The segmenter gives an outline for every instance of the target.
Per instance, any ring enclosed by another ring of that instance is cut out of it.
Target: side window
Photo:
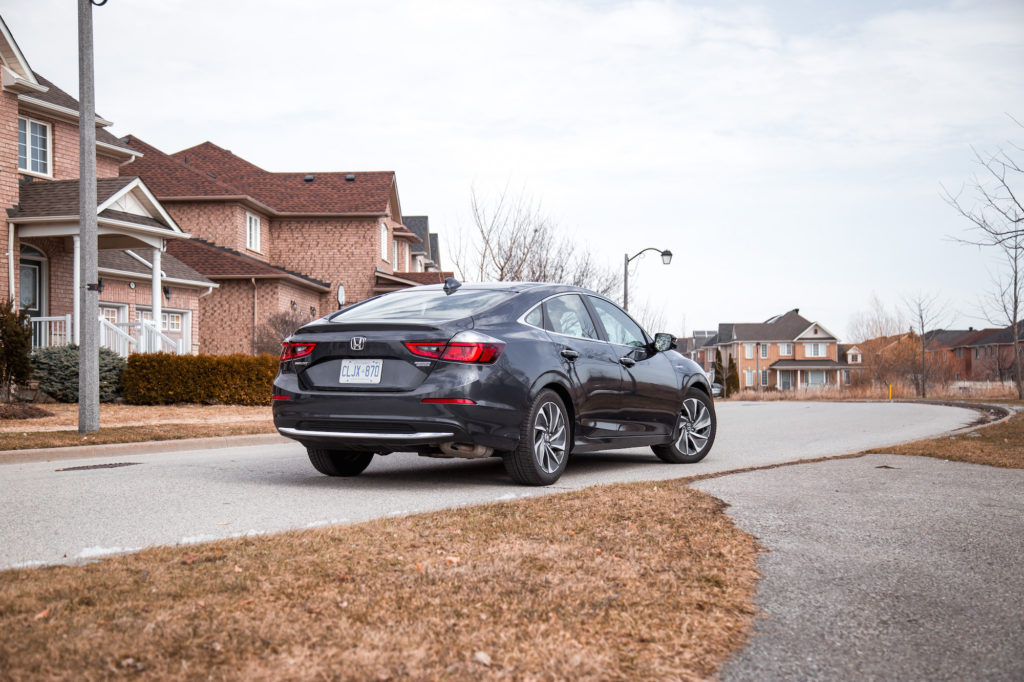
[[[574,294],[568,294],[550,299],[545,303],[547,323],[544,328],[556,333],[571,336],[594,339],[599,339],[593,322],[581,298]]]
[[[529,325],[540,328],[543,328],[543,313],[542,306],[538,305],[524,317],[524,322]]]
[[[594,307],[607,333],[611,343],[639,347],[645,346],[647,342],[644,334],[640,327],[625,313],[616,306],[602,299],[591,297],[590,301]]]

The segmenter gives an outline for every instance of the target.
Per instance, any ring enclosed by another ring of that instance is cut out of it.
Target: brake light
[[[404,342],[404,346],[411,352],[416,355],[435,359],[440,358],[445,346],[445,342]]]
[[[427,404],[447,404],[470,405],[476,405],[475,401],[470,399],[454,398],[425,398],[420,402]]]
[[[316,343],[298,343],[284,342],[282,345],[281,361],[285,361],[309,355],[316,348]]]
[[[494,362],[500,354],[506,344],[500,343],[452,343],[447,346],[440,359],[457,362],[486,364]]]
[[[403,345],[412,353],[419,356],[454,362],[477,364],[490,364],[497,360],[506,344],[496,339],[477,332],[468,331],[458,333],[447,343],[438,341],[420,342],[404,342]]]

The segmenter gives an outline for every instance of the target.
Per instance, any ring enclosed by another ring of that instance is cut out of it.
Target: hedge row
[[[153,354],[134,354],[130,356],[122,379],[124,400],[130,404],[164,404],[187,403],[252,405],[269,405],[272,393],[272,383],[279,367],[279,359],[269,354],[254,356],[240,354],[223,356],[203,355],[180,355],[157,353]]]

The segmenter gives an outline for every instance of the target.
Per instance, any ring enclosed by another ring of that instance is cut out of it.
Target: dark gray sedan
[[[417,287],[373,298],[305,325],[284,342],[279,373],[274,382],[273,415],[279,432],[304,444],[314,468],[331,477],[359,475],[376,455],[413,451],[426,456],[471,458],[500,456],[513,480],[526,485],[549,485],[561,477],[571,453],[648,446],[665,462],[698,462],[711,450],[717,429],[710,384],[699,366],[674,351],[671,334],[648,335],[629,315],[607,298],[579,287],[531,283],[460,284],[451,278],[443,285]]]

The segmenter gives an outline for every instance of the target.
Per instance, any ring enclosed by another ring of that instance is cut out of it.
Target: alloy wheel
[[[538,411],[534,423],[534,434],[533,443],[534,455],[541,469],[548,474],[558,471],[566,455],[567,430],[565,416],[559,406],[553,402],[545,402]]]
[[[700,453],[707,444],[711,435],[712,425],[711,413],[701,401],[695,398],[687,398],[683,403],[679,418],[679,437],[676,443],[676,448],[686,455],[695,455]]]

